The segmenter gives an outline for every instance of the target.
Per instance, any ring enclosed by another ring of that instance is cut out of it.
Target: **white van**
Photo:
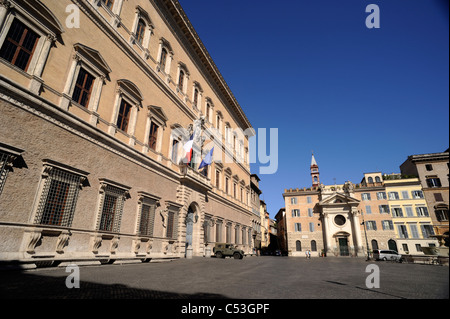
[[[386,260],[395,261],[401,262],[402,260],[402,255],[398,254],[398,252],[391,250],[374,250],[373,253],[373,258],[376,260],[381,260],[388,261]]]

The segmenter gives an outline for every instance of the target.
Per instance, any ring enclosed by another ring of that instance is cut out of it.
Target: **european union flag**
[[[210,151],[205,157],[202,161],[199,167],[199,170],[206,166],[210,165],[212,162],[213,150],[214,152],[214,146]]]

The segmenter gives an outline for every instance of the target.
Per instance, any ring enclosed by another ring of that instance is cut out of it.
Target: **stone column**
[[[352,209],[353,223],[353,225],[355,233],[354,235],[356,240],[357,248],[357,256],[364,256],[363,242],[362,239],[361,231],[360,222],[359,218],[358,213],[355,209]]]

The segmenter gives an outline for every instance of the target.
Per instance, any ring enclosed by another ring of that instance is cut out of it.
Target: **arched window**
[[[380,178],[381,177],[377,176],[376,175],[375,180],[377,183],[382,181],[380,179]]]
[[[193,104],[194,106],[198,106],[199,92],[197,88],[195,88],[194,91],[194,95]]]
[[[178,86],[180,91],[183,92],[184,92],[184,82],[185,74],[183,70],[180,70],[178,82]]]
[[[312,240],[311,243],[311,251],[317,251],[317,244],[315,240]]]
[[[141,18],[138,23],[138,25],[136,31],[136,41],[140,44],[142,45],[143,43],[145,32],[146,25],[144,21]]]
[[[162,69],[165,73],[166,69],[167,55],[168,55],[167,51],[164,47],[161,52],[160,65],[161,71]]]
[[[302,250],[301,247],[301,243],[298,239],[296,242],[296,251],[301,251]]]
[[[318,181],[317,176],[314,176],[314,182],[317,182]]]
[[[368,183],[373,183],[373,178],[371,177],[368,178]]]

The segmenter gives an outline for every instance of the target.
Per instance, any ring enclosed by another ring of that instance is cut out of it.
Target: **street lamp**
[[[369,261],[370,259],[369,245],[367,236],[365,220],[364,219],[364,215],[362,209],[360,212],[363,219],[363,221],[361,225],[365,226],[364,227],[365,238],[366,240],[367,257],[366,261]]]

